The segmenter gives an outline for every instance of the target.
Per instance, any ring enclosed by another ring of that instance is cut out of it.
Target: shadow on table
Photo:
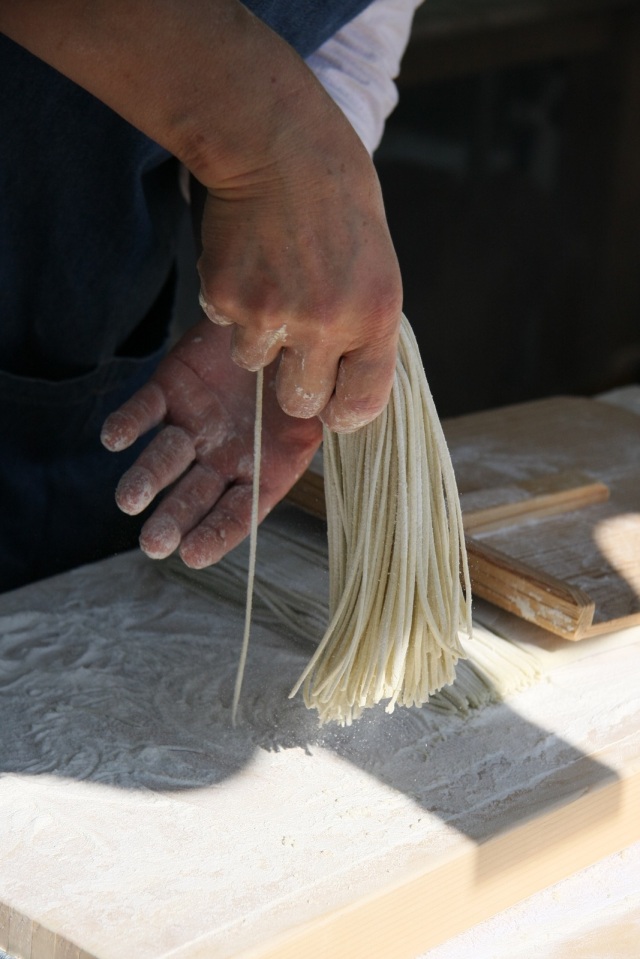
[[[488,707],[465,718],[440,716],[428,709],[399,709],[391,716],[376,706],[351,728],[318,728],[316,716],[288,693],[307,660],[307,653],[256,623],[237,727],[231,726],[230,709],[241,622],[237,609],[217,604],[215,620],[210,602],[162,579],[143,557],[130,554],[9,594],[0,603],[0,773],[47,774],[130,790],[192,790],[219,783],[243,770],[259,749],[329,750],[479,843],[503,829],[508,811],[508,826],[525,821],[575,795],[615,781],[616,773],[553,733],[530,722],[505,705]],[[606,789],[599,816],[614,815],[619,793]],[[569,827],[578,831],[584,827],[577,821]]]

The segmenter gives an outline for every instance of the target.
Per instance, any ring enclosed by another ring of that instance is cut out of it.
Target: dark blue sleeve
[[[306,57],[310,55],[345,24],[368,6],[371,0],[249,0],[248,0],[244,4],[296,49],[301,56]]]

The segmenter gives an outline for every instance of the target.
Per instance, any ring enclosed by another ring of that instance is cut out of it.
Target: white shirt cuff
[[[423,0],[373,0],[368,7],[341,29],[305,61],[333,99],[345,114],[371,154],[382,139],[385,122],[397,103],[398,95],[394,81],[399,72],[401,59],[408,42],[414,12]]]

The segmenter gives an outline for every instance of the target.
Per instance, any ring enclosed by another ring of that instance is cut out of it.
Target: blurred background
[[[417,334],[428,377],[440,415],[447,416],[558,393],[588,394],[640,380],[640,3],[636,0],[427,0],[417,12],[399,80],[400,99],[375,158],[404,278],[405,310]]]

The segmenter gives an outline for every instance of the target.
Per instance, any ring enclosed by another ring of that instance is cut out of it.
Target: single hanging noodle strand
[[[249,561],[247,579],[244,631],[239,662],[236,677],[232,709],[232,724],[235,726],[247,655],[250,634],[253,600],[257,546],[258,517],[261,453],[263,383],[264,373],[262,368],[257,371],[256,390],[256,407],[254,425],[253,450],[253,476],[250,533]]]
[[[441,687],[453,681],[456,662],[465,654],[457,632],[471,633],[471,591],[459,500],[451,461],[410,324],[402,316],[396,377],[388,406],[375,421],[353,434],[335,434],[324,430],[324,476],[327,510],[330,583],[330,624],[290,696],[302,688],[306,705],[317,710],[321,722],[352,723],[366,708],[386,699],[389,713],[397,705],[421,705]]]

